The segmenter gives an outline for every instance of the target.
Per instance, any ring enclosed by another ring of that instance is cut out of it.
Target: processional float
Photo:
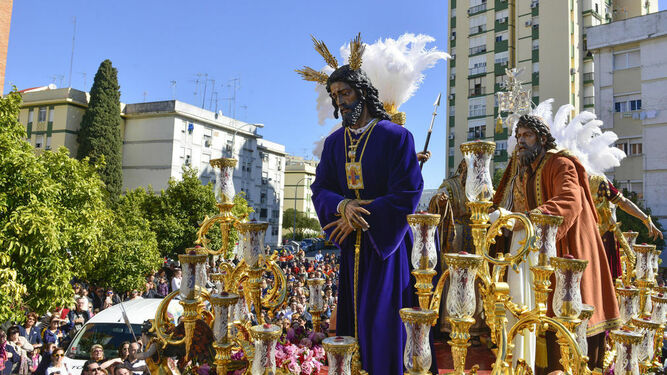
[[[522,358],[513,363],[513,338],[528,329],[539,332],[550,328],[556,331],[562,357],[561,362],[566,374],[602,373],[600,369],[589,369],[587,365],[586,325],[595,307],[582,304],[580,282],[587,261],[558,256],[556,252],[556,233],[563,217],[532,212],[527,216],[520,213],[504,213],[491,225],[489,215],[493,190],[489,164],[495,148],[494,142],[475,141],[462,144],[461,150],[467,162],[466,194],[470,211],[475,254],[460,253],[442,254],[447,268],[433,289],[437,254],[434,236],[440,215],[420,213],[408,215],[407,221],[415,235],[411,261],[419,307],[404,308],[399,311],[407,332],[404,360],[407,374],[428,374],[432,359],[428,333],[437,320],[445,282],[451,281],[446,297],[446,308],[452,328],[450,344],[454,361],[454,374],[466,374],[465,363],[475,308],[475,279],[480,280],[480,293],[492,341],[497,347],[492,374],[512,375],[531,374],[532,370]],[[183,276],[180,290],[172,292],[160,304],[152,325],[158,346],[185,345],[186,361],[196,341],[195,326],[202,320],[213,333],[216,371],[219,375],[241,369],[251,375],[282,374],[284,370],[276,368],[276,343],[282,331],[280,327],[264,322],[263,311],[271,317],[287,298],[286,277],[276,262],[277,254],[267,254],[264,249],[264,238],[268,223],[251,221],[232,214],[234,191],[232,176],[237,160],[228,158],[211,160],[211,165],[220,170],[220,191],[219,214],[204,219],[198,232],[197,245],[179,256]],[[638,233],[626,232],[625,236],[635,257],[623,256],[624,271],[616,286],[623,328],[611,333],[615,349],[607,353],[606,366],[614,360],[617,373],[642,375],[657,366],[667,314],[667,287],[656,285],[659,253],[654,245],[634,244]],[[330,375],[363,374],[359,361],[357,340],[352,337],[329,337],[323,341]],[[521,305],[511,300],[505,274],[525,262],[529,252],[537,252],[537,264],[531,267],[535,300],[534,306]],[[489,249],[503,229],[510,230],[519,222],[525,230],[525,238],[518,252],[490,254]],[[514,86],[521,83],[515,80],[499,100],[501,111],[530,109],[529,96]],[[310,310],[315,330],[319,332],[324,303],[322,296],[323,279],[307,279],[310,292]],[[182,318],[185,335],[176,337],[167,312],[170,301],[178,297],[184,309]],[[241,234],[242,259],[237,265],[229,258],[228,239],[233,227]],[[223,246],[212,250],[207,234],[213,226],[220,226]],[[207,275],[205,266],[212,255],[222,259],[221,272]],[[272,274],[275,281],[271,289],[262,297],[261,284],[264,274]],[[551,304],[555,317],[547,316],[552,273],[556,281]],[[207,278],[217,285],[213,294],[206,289]],[[517,322],[509,327],[507,317],[508,313],[517,318]],[[256,318],[254,326],[249,315],[253,310]],[[233,353],[243,353],[240,358],[231,358]],[[468,373],[475,374],[478,368],[476,364]],[[508,76],[514,79],[516,71],[508,71]]]

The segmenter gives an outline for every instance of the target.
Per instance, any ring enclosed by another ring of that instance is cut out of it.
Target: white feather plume
[[[435,65],[439,60],[450,58],[447,53],[440,51],[435,47],[427,49],[426,45],[436,40],[432,37],[422,34],[416,35],[411,33],[407,33],[402,35],[396,40],[390,38],[379,40],[372,44],[366,44],[363,59],[362,69],[366,72],[374,86],[379,90],[379,99],[384,103],[394,103],[397,108],[408,100],[417,91],[424,79],[423,71]],[[326,119],[333,118],[333,110],[330,97],[322,85],[318,85],[317,92],[318,123],[323,126]],[[345,61],[348,59],[350,52],[348,43],[340,48],[341,54]],[[334,70],[327,66],[321,70],[328,74]]]
[[[622,159],[626,157],[625,153],[612,145],[619,137],[612,131],[602,131],[603,122],[597,119],[595,114],[587,111],[581,112],[568,123],[567,119],[574,107],[569,104],[561,106],[554,117],[552,117],[552,107],[553,99],[548,99],[538,105],[531,113],[542,117],[550,127],[551,133],[555,138],[558,149],[567,149],[576,156],[585,168],[588,174],[601,174],[610,169],[619,166]],[[511,124],[512,130],[511,135],[508,139],[508,152],[512,153],[516,145],[515,133],[516,129],[516,120]]]

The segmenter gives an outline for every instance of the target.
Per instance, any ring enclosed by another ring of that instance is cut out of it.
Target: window
[[[42,135],[37,135],[36,137],[35,144],[35,148],[42,148],[44,141],[44,136]]]
[[[51,136],[47,136],[46,139],[46,145],[45,149],[48,150],[52,149],[51,148],[51,141],[52,137]]]
[[[191,166],[191,154],[190,156],[189,154],[185,156],[185,165],[189,166],[190,164]]]
[[[451,17],[454,18],[456,17],[456,8],[452,8],[454,9],[451,9]]]
[[[628,143],[624,141],[619,141],[616,143],[616,147],[623,151],[627,156],[628,153]]]
[[[261,208],[260,211],[260,219],[265,219],[267,218],[268,210],[267,208]]]
[[[479,36],[473,37],[469,39],[469,54],[471,55],[484,52],[486,51],[486,35],[481,35]]]
[[[470,27],[469,34],[475,34],[480,33],[486,31],[486,16],[487,15],[483,14],[482,15],[476,16],[470,18],[469,23]]]
[[[485,88],[483,84],[483,78],[485,77],[479,77],[475,78],[469,79],[469,96],[473,96],[484,95],[485,93]]]
[[[203,141],[204,147],[208,148],[212,147],[211,146],[212,137],[209,135],[204,135],[203,137]]]
[[[448,109],[449,116],[455,116],[455,106],[449,106],[449,111]]]
[[[261,155],[262,159],[264,162],[268,162],[269,161],[269,157],[268,153],[266,153],[262,152]]]
[[[34,111],[33,109],[29,109],[28,116],[28,123],[32,123],[34,119]]]
[[[502,85],[505,81],[507,78],[506,74],[501,76],[496,76],[495,79],[495,84],[498,85]]]
[[[532,49],[534,50],[538,50],[539,48],[539,39],[534,39],[532,42]]]
[[[266,191],[262,191],[260,194],[260,204],[266,204],[267,196],[267,195]]]
[[[628,155],[639,155],[643,153],[642,151],[643,147],[642,143],[631,143],[630,146],[630,154]]]
[[[534,73],[538,73],[539,71],[539,63],[537,62],[533,63],[532,64],[532,72]]]
[[[51,122],[53,122],[54,118],[54,107],[49,107],[48,121]]]
[[[469,59],[469,75],[481,74],[486,72],[486,56],[476,56]]]
[[[271,229],[272,236],[277,236],[278,234],[279,229],[277,225],[273,225],[275,226],[272,226],[272,231]]]
[[[268,183],[268,172],[262,172],[262,184],[265,185]]]
[[[468,101],[469,103],[469,115],[467,116],[471,117],[484,116],[486,113],[486,99],[487,98],[484,97],[480,98],[473,98]]]
[[[628,69],[629,68],[638,67],[640,64],[640,53],[638,49],[634,51],[627,51],[623,52],[615,53],[613,57],[613,66],[614,70]]]
[[[498,33],[495,36],[495,41],[498,42],[504,41],[508,40],[508,32],[506,31]]]
[[[503,22],[507,22],[508,16],[508,9],[504,9],[504,10],[496,12],[495,15],[495,20],[502,23]]]
[[[467,140],[473,140],[485,138],[485,131],[486,127],[485,125],[483,126],[478,126],[471,128],[469,128],[468,132],[468,136]]]
[[[42,122],[46,121],[46,107],[39,107],[38,118],[38,122]]]
[[[502,52],[496,53],[494,59],[495,64],[507,65],[508,63],[509,58],[508,51],[504,51]]]
[[[614,111],[620,113],[624,112],[641,110],[641,99],[627,100],[623,98],[615,98]]]
[[[231,152],[232,150],[232,140],[227,140],[226,147],[227,148],[225,148],[227,152]]]

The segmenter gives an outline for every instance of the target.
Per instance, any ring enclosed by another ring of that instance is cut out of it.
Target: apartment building
[[[313,218],[317,218],[312,199],[312,193],[309,186],[314,182],[317,162],[313,160],[307,160],[302,157],[289,155],[286,159],[285,180],[285,188],[284,209],[292,208],[304,213],[309,217]]]
[[[619,189],[623,188],[636,193],[653,212],[654,219],[659,220],[667,228],[667,203],[664,198],[667,194],[667,149],[663,143],[667,136],[667,11],[662,11],[619,21],[587,29],[588,48],[593,52],[595,68],[595,112],[604,123],[604,127],[613,131],[619,136],[616,146],[626,152],[627,156],[620,165],[607,175],[610,179],[615,180]]]
[[[501,83],[506,79],[505,68],[516,67],[524,71],[519,77],[524,83],[524,87],[531,90],[532,101],[536,104],[547,98],[554,98],[556,106],[571,103],[578,111],[595,109],[593,56],[586,49],[585,28],[610,22],[618,17],[641,12],[649,13],[657,11],[657,1],[583,0],[449,0],[449,51],[453,58],[449,61],[448,100],[448,152],[447,165],[448,175],[453,174],[462,157],[459,148],[460,144],[471,140],[480,139],[495,141],[497,145],[494,157],[494,168],[505,168],[508,159],[507,150],[508,129],[504,126],[496,126],[497,108],[494,92],[502,90]]]
[[[121,134],[123,141],[123,189],[151,186],[157,192],[167,187],[170,178],[181,179],[183,166],[195,167],[203,184],[217,181],[216,171],[208,164],[211,159],[223,157],[235,157],[238,161],[233,179],[236,190],[245,192],[248,204],[256,210],[252,218],[269,222],[266,239],[266,244],[277,244],[281,242],[285,159],[285,146],[263,139],[257,130],[264,125],[247,123],[176,100],[155,102],[127,104],[121,103]],[[62,89],[47,86],[22,91],[23,100],[18,121],[26,126],[28,140],[38,153],[64,146],[68,148],[72,157],[76,156],[78,146],[77,138],[81,120],[88,105],[89,93],[69,88]]]

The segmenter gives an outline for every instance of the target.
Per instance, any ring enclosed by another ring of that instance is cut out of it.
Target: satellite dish
[[[49,88],[47,89],[53,90],[57,89],[57,87],[54,83],[50,83],[47,87]]]

